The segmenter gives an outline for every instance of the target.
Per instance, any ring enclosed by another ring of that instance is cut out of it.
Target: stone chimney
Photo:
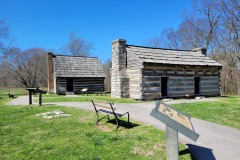
[[[127,40],[122,39],[118,39],[112,42],[112,72],[111,81],[111,95],[112,97],[125,98],[129,97],[129,80],[126,75],[127,60],[126,41]]]
[[[126,47],[126,40],[122,39],[118,39],[112,42],[112,63],[116,64],[111,67],[115,67],[115,69],[119,71],[126,68],[126,52],[127,54]]]
[[[207,50],[208,49],[204,48],[199,47],[201,48],[196,48],[192,49],[192,51],[196,51],[206,56]]]
[[[49,52],[47,56],[48,71],[48,93],[54,93],[54,74],[53,63],[53,59],[52,61],[53,54]]]

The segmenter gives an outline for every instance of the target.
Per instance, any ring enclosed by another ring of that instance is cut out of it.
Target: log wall
[[[133,99],[142,99],[142,71],[139,67],[139,69],[129,68],[127,72],[128,73],[129,81],[129,97]]]
[[[127,60],[127,76],[129,79],[129,97],[133,99],[142,99],[142,81],[143,83],[142,76],[142,70],[143,66],[141,61],[136,55],[129,52],[128,51]]]
[[[216,96],[220,95],[220,88],[216,86],[219,86],[219,79],[215,76],[208,76],[206,77],[202,77],[201,82],[201,93],[202,95],[211,96]]]
[[[81,90],[84,88],[88,88],[88,92],[94,93],[95,92],[103,92],[104,90],[104,78],[76,78],[78,79],[74,79],[74,92],[77,93],[81,93]]]
[[[57,78],[56,81],[56,93],[59,94],[66,94],[67,89],[67,85],[66,80],[65,78]]]
[[[168,77],[168,82],[167,91],[168,97],[183,97],[187,94],[190,96],[195,96],[195,86],[194,77],[200,77],[200,94],[198,95],[205,96],[220,96],[220,69],[216,67],[196,67],[196,68],[189,66],[157,66],[145,65],[142,73],[143,77],[142,88],[142,100],[149,100],[158,98],[162,98],[161,93],[161,77]]]
[[[88,88],[88,92],[92,93],[95,92],[103,92],[104,90],[104,78],[72,78],[73,80],[73,92],[77,94],[82,92],[80,91],[84,88]],[[56,93],[59,94],[66,94],[67,88],[67,79],[72,79],[70,78],[57,78],[56,81]]]

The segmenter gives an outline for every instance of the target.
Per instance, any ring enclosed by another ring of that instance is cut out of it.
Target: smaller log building
[[[127,97],[142,100],[150,100],[159,98],[172,97],[199,96],[220,96],[220,73],[222,65],[210,58],[206,56],[206,49],[201,48],[190,50],[178,50],[155,48],[145,47],[141,46],[127,45],[125,39],[119,39],[112,42],[112,58],[111,91],[112,97]]]
[[[87,88],[89,93],[90,92],[103,92],[104,90],[104,83],[105,75],[103,70],[103,66],[101,65],[99,60],[95,57],[68,56],[59,55],[55,55],[51,53],[48,53],[48,92],[50,93],[65,94],[69,91],[69,94],[74,93],[81,93],[82,88]]]

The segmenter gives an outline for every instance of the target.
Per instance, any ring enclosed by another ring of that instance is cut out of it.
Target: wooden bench
[[[14,98],[14,94],[9,93],[9,95],[8,93],[9,98]]]
[[[104,101],[96,100],[91,99],[93,105],[97,115],[97,120],[96,125],[98,125],[99,121],[103,119],[106,115],[108,119],[109,120],[110,120],[109,116],[110,114],[114,116],[116,121],[116,132],[120,126],[119,125],[119,118],[125,115],[127,115],[128,121],[128,125],[130,126],[129,118],[130,118],[129,112],[123,113],[118,113],[116,112],[116,108],[113,107],[113,103],[108,102]],[[105,114],[105,116],[104,116],[100,118],[99,113],[100,112]]]
[[[106,96],[107,92],[95,92],[95,93],[97,96],[100,95],[102,96],[104,93]]]

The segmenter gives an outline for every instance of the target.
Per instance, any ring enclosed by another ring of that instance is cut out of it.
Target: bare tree
[[[11,72],[12,74],[10,67],[8,63],[4,62],[0,63],[0,87],[5,87],[3,88],[10,87],[17,87],[21,84],[13,78],[11,76]]]
[[[182,33],[180,31],[176,31],[172,28],[166,28],[164,29],[163,29],[160,35],[144,41],[143,42],[144,45],[149,47],[162,48],[179,49],[183,49],[182,44],[182,40],[183,38],[181,37],[182,35],[178,33]]]
[[[4,63],[9,67],[11,71],[9,74],[10,77],[16,80],[26,87],[31,87],[46,86],[47,82],[47,63],[46,52],[44,49],[38,48],[34,48],[26,50],[22,52],[17,48],[11,48],[4,56]]]
[[[105,90],[107,91],[111,91],[111,71],[110,71],[112,63],[111,59],[110,58],[108,59],[102,64],[103,66],[104,71],[106,76],[105,79],[104,83],[105,85]]]
[[[240,94],[240,71],[239,71],[237,66],[238,58],[240,55],[240,4],[239,0],[228,0],[230,1],[225,0],[224,2],[223,0],[223,8],[224,12],[223,21],[223,26],[227,34],[224,35],[223,39],[227,42],[228,42],[226,46],[224,47],[225,49],[226,50],[233,55],[234,59],[236,62],[236,64],[232,70],[236,70],[238,72],[233,74],[237,76],[233,82],[237,83],[238,93],[239,96]]]
[[[180,24],[179,28],[175,30],[171,28],[167,28],[162,31],[162,33],[161,38],[156,39],[155,37],[151,39],[147,41],[155,44],[160,43],[165,47],[175,49],[185,49],[183,50],[196,48],[203,47],[207,49],[212,49],[213,45],[214,39],[218,33],[219,23],[222,13],[222,9],[220,4],[218,0],[193,0],[193,8],[192,10],[185,14],[185,20]]]
[[[4,40],[6,40],[7,39],[9,35],[9,31],[8,27],[3,20],[0,20],[0,52],[3,52],[5,49]]]
[[[9,28],[5,22],[6,21],[4,21],[0,19],[0,57],[10,48],[10,44],[11,45],[13,40],[11,38],[10,40],[10,35]],[[1,64],[1,60],[0,58],[0,62]]]
[[[163,40],[162,36],[154,36],[153,38],[143,41],[143,43],[145,46],[159,48],[163,47]]]
[[[227,34],[225,34],[225,40],[227,40],[230,46],[229,46],[231,50],[235,50],[233,51],[238,52],[240,51],[240,4],[239,0],[230,0],[226,1],[223,1],[222,4],[224,13],[222,25],[225,30],[226,30]]]
[[[220,1],[218,0],[193,0],[193,10],[186,14],[185,17],[185,22],[183,23],[186,23],[184,29],[189,32],[185,32],[187,38],[191,37],[188,42],[192,42],[192,46],[197,48],[199,47],[203,47],[207,49],[212,49],[213,46],[211,46],[212,43],[214,38],[217,33],[219,26],[219,22],[222,14],[222,10]]]
[[[90,56],[90,52],[93,48],[93,45],[91,43],[87,42],[80,38],[75,35],[77,34],[73,32],[69,34],[69,42],[60,49],[63,53],[67,55],[80,56],[86,56],[84,57]]]

